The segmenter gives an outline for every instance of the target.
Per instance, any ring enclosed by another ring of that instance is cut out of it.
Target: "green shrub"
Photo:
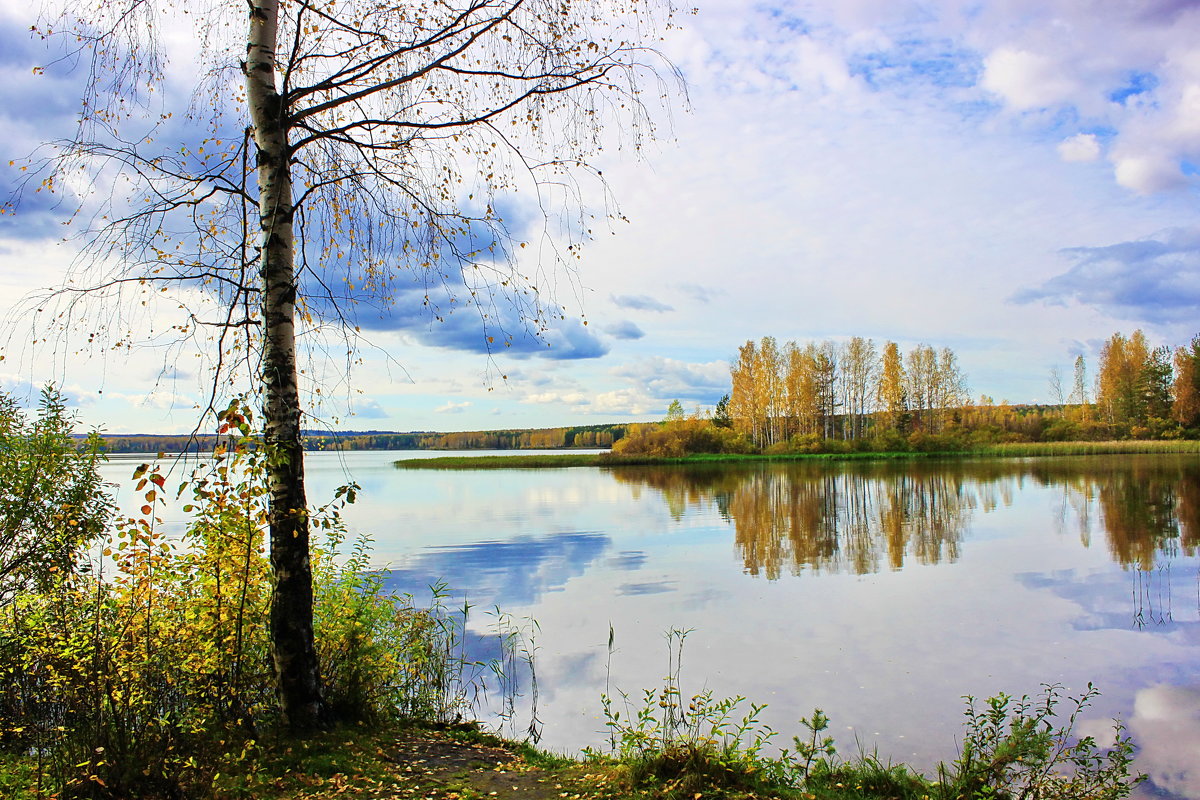
[[[78,567],[82,550],[103,533],[112,508],[96,468],[103,458],[100,439],[94,432],[81,441],[72,436],[74,421],[67,412],[62,394],[50,385],[43,390],[36,416],[30,420],[11,396],[0,392],[0,607],[12,602],[22,592],[48,589]]]
[[[908,442],[905,436],[895,429],[886,429],[877,432],[869,441],[871,450],[879,452],[904,452],[909,450]]]
[[[699,453],[742,453],[751,452],[753,448],[745,437],[728,428],[719,426],[696,415],[681,418],[673,417],[662,423],[653,423],[631,426],[625,437],[614,443],[612,451],[615,456],[646,456],[676,458]]]
[[[612,757],[623,765],[633,786],[650,785],[661,788],[664,797],[691,797],[711,788],[754,788],[763,784],[762,766],[768,762],[762,752],[776,733],[757,719],[765,705],[750,704],[749,712],[738,716],[744,697],[716,699],[710,690],[685,698],[680,686],[682,649],[689,630],[671,630],[667,636],[669,659],[668,674],[661,688],[644,690],[639,705],[623,694],[623,709],[617,708],[609,694],[602,695],[602,708],[610,734],[611,753],[607,756],[591,749],[584,752],[593,759]]]
[[[1036,798],[1040,800],[1113,800],[1127,796],[1143,776],[1130,774],[1134,748],[1121,723],[1115,721],[1113,743],[1107,748],[1100,747],[1093,737],[1074,738],[1074,729],[1080,715],[1100,693],[1089,683],[1083,695],[1064,698],[1070,709],[1064,722],[1058,723],[1057,707],[1064,701],[1060,687],[1048,684],[1037,698],[996,695],[978,709],[974,698],[967,697],[966,730],[958,758],[950,765],[940,766],[937,800],[964,798]]]

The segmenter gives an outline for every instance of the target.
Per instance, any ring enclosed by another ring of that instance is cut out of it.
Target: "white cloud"
[[[1200,84],[1190,83],[1183,88],[1174,110],[1174,118],[1170,133],[1182,143],[1187,143],[1197,147],[1197,140],[1200,136]]]
[[[1043,108],[1066,102],[1078,91],[1079,85],[1055,59],[1041,54],[1004,47],[993,52],[985,59],[982,86],[1002,97],[1008,105],[1017,110],[1025,110]]]
[[[689,363],[677,359],[655,356],[614,368],[612,374],[629,380],[648,394],[661,400],[684,399],[713,402],[726,391],[730,381],[729,364],[723,360],[704,363]]]
[[[472,402],[468,401],[457,402],[451,401],[433,409],[435,413],[439,413],[456,414],[464,412],[472,406]]]
[[[844,58],[837,49],[824,42],[818,41],[810,37],[800,37],[796,48],[798,76],[812,87],[833,92],[842,92],[851,88],[853,81]]]
[[[1094,134],[1085,134],[1081,133],[1063,140],[1058,146],[1057,150],[1063,160],[1069,162],[1090,162],[1098,159],[1101,152],[1099,141]]]
[[[1180,187],[1186,184],[1186,180],[1180,171],[1178,163],[1163,153],[1146,153],[1140,155],[1120,156],[1113,158],[1115,178],[1121,186],[1144,195]]]
[[[1187,182],[1179,163],[1200,158],[1200,43],[1194,34],[1200,25],[1200,5],[1169,0],[1132,4],[1097,4],[1083,0],[1047,0],[1033,4],[996,3],[964,25],[963,40],[986,53],[981,87],[999,96],[1010,110],[1030,113],[1037,126],[1066,134],[1072,126],[1080,136],[1090,127],[1111,130],[1113,175],[1118,184],[1142,195],[1175,189]],[[1092,159],[1091,149],[1068,145],[1062,157],[1071,160],[1067,152]],[[957,1],[946,6],[961,7]]]
[[[634,416],[642,416],[655,412],[659,412],[663,407],[663,403],[648,396],[643,392],[633,389],[620,389],[598,394],[594,397],[589,405],[592,413]]]
[[[636,388],[619,389],[592,394],[579,391],[554,391],[531,394],[522,398],[522,403],[549,405],[565,405],[573,414],[604,415],[620,417],[643,416],[652,413],[660,413],[666,404],[660,400],[652,397],[643,390]]]
[[[548,391],[527,394],[521,398],[521,402],[532,404],[564,404],[572,406],[579,406],[587,403],[588,395],[577,391]]]

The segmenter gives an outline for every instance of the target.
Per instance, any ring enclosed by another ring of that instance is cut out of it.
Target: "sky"
[[[1143,329],[1153,344],[1183,345],[1200,331],[1200,7],[1196,0],[993,0],[849,0],[784,3],[701,0],[660,45],[688,85],[660,116],[659,137],[637,157],[626,147],[608,147],[597,162],[623,219],[599,227],[570,271],[557,270],[543,292],[567,314],[538,342],[518,335],[519,346],[487,356],[469,313],[442,324],[400,312],[365,327],[370,342],[346,382],[338,354],[308,366],[324,390],[307,405],[312,428],[447,431],[660,419],[673,398],[690,408],[712,406],[729,388],[729,364],[746,339],[841,340],[853,336],[954,349],[973,393],[1014,402],[1052,402],[1051,369],[1068,376],[1080,353],[1093,371],[1101,345],[1112,333]],[[187,432],[206,398],[206,379],[180,351],[146,346],[122,353],[88,351],[78,340],[35,351],[25,343],[46,333],[9,319],[0,388],[22,396],[49,380],[63,386],[85,425],[111,432]],[[0,196],[10,194],[22,175],[9,164],[56,134],[79,107],[70,78],[37,68],[50,60],[41,41],[30,37],[30,4],[0,0]],[[0,216],[0,314],[32,290],[56,283],[76,254],[76,243],[62,241],[64,209],[29,199],[14,215]]]

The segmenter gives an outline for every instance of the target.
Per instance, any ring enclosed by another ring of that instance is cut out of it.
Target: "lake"
[[[538,708],[546,748],[569,751],[606,742],[599,695],[659,686],[668,668],[667,631],[688,628],[681,673],[685,694],[706,689],[770,704],[762,717],[786,742],[816,706],[827,712],[844,753],[867,750],[923,769],[955,755],[966,695],[1032,694],[1051,682],[1076,695],[1091,681],[1104,693],[1084,716],[1083,731],[1103,737],[1113,716],[1123,718],[1139,749],[1137,766],[1152,778],[1137,791],[1141,797],[1200,797],[1200,458],[1144,456],[858,464],[472,471],[395,470],[392,460],[444,453],[358,452],[309,456],[310,501],[320,501],[350,479],[363,489],[345,516],[351,529],[374,537],[375,562],[389,570],[388,586],[427,598],[429,584],[442,579],[475,606],[472,628],[484,644],[493,632],[491,608],[536,621]],[[133,459],[118,459],[105,468],[110,476],[127,477]]]

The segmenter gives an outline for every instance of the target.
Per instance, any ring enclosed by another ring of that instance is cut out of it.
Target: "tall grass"
[[[1010,457],[1073,456],[1092,455],[1157,454],[1200,454],[1200,441],[1192,440],[1119,440],[1094,442],[1074,441],[1030,443],[1010,443],[998,444],[970,451],[975,455]]]

